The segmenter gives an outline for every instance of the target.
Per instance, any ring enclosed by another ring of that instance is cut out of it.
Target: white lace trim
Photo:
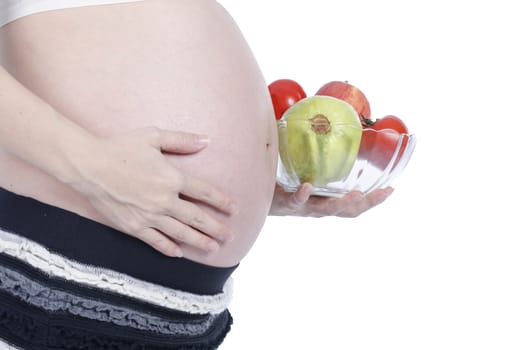
[[[19,348],[17,348],[5,342],[1,339],[0,340],[0,350],[19,350]]]
[[[232,298],[233,282],[231,276],[224,286],[223,292],[215,295],[199,295],[169,288],[140,280],[130,276],[107,269],[82,264],[51,252],[40,244],[17,235],[0,229],[0,252],[16,258],[25,262],[49,275],[121,294],[171,309],[190,313],[201,314],[211,313],[216,314],[220,313],[227,308]]]

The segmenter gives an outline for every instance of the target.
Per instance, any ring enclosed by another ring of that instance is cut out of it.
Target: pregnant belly
[[[233,196],[242,210],[239,214],[225,218],[237,237],[214,254],[205,254],[189,249],[187,253],[192,260],[218,266],[230,266],[238,263],[251,247],[261,229],[268,212],[273,193],[277,158],[276,133],[272,109],[263,77],[245,40],[227,13],[214,0],[186,1],[148,1],[105,6],[84,7],[36,14],[12,23],[0,30],[2,63],[16,78],[65,115],[95,133],[101,135],[112,135],[147,126],[209,134],[212,143],[204,150],[196,154],[183,156],[170,156],[170,160],[185,173],[206,180]],[[75,212],[106,224],[104,219],[78,194],[34,168],[0,152],[1,186]]]

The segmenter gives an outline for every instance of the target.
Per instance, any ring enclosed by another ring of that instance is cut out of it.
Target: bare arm
[[[87,150],[89,145],[94,142],[94,137],[84,130],[59,114],[54,109],[28,90],[6,72],[4,68],[0,66],[0,146],[7,151],[36,166],[53,176],[64,182],[70,181],[76,177],[76,167],[73,162],[83,150]]]
[[[208,184],[183,174],[168,162],[163,153],[195,153],[207,146],[207,140],[202,136],[193,134],[149,128],[137,130],[131,133],[108,138],[97,137],[59,113],[13,78],[4,68],[0,66],[0,147],[8,152],[37,167],[83,194],[99,212],[112,222],[112,226],[144,241],[166,255],[181,256],[182,252],[178,243],[184,243],[206,250],[216,250],[221,241],[229,239],[231,234],[225,225],[208,215],[193,203],[180,198],[180,194],[192,199],[204,202],[228,214],[235,210],[231,199]]]

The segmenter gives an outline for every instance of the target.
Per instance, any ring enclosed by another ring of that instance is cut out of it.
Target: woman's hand
[[[164,254],[171,256],[182,256],[182,251],[179,244],[183,243],[208,251],[217,249],[221,241],[229,240],[232,236],[227,227],[192,202],[199,201],[228,214],[233,213],[234,205],[230,198],[209,184],[184,174],[171,164],[163,153],[196,153],[208,145],[198,135],[160,130],[155,128],[140,129],[128,134],[104,138],[96,136],[60,113],[12,77],[4,68],[0,66],[0,147],[62,182],[68,184],[87,198],[110,226],[139,238]]]
[[[193,134],[161,130],[154,128],[144,128],[127,134],[97,139],[97,144],[86,157],[92,157],[89,161],[76,162],[81,179],[71,185],[87,197],[95,209],[105,217],[113,227],[140,239],[167,256],[182,256],[181,242],[206,251],[213,251],[219,248],[219,242],[230,240],[232,235],[227,226],[202,210],[193,201],[204,203],[228,215],[236,211],[235,205],[229,197],[209,184],[183,173],[170,163],[163,153],[186,154],[198,152],[208,145],[207,138]]]
[[[340,198],[335,198],[315,196],[311,196],[312,186],[307,183],[303,183],[295,193],[285,192],[280,186],[276,185],[275,193],[269,215],[284,216],[288,215],[293,216],[316,217],[332,216],[345,217],[355,217],[383,202],[393,191],[391,187],[376,190],[366,195],[358,191],[353,191]]]

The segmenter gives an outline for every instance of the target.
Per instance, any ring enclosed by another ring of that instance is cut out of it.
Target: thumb
[[[298,208],[305,204],[308,200],[311,194],[312,188],[311,184],[307,183],[303,183],[297,190],[297,191],[292,194],[290,198],[290,205],[294,207]]]
[[[191,133],[178,131],[159,130],[159,137],[160,147],[161,151],[169,153],[192,153],[197,152],[201,150],[206,147],[209,143],[209,137],[205,135]]]

